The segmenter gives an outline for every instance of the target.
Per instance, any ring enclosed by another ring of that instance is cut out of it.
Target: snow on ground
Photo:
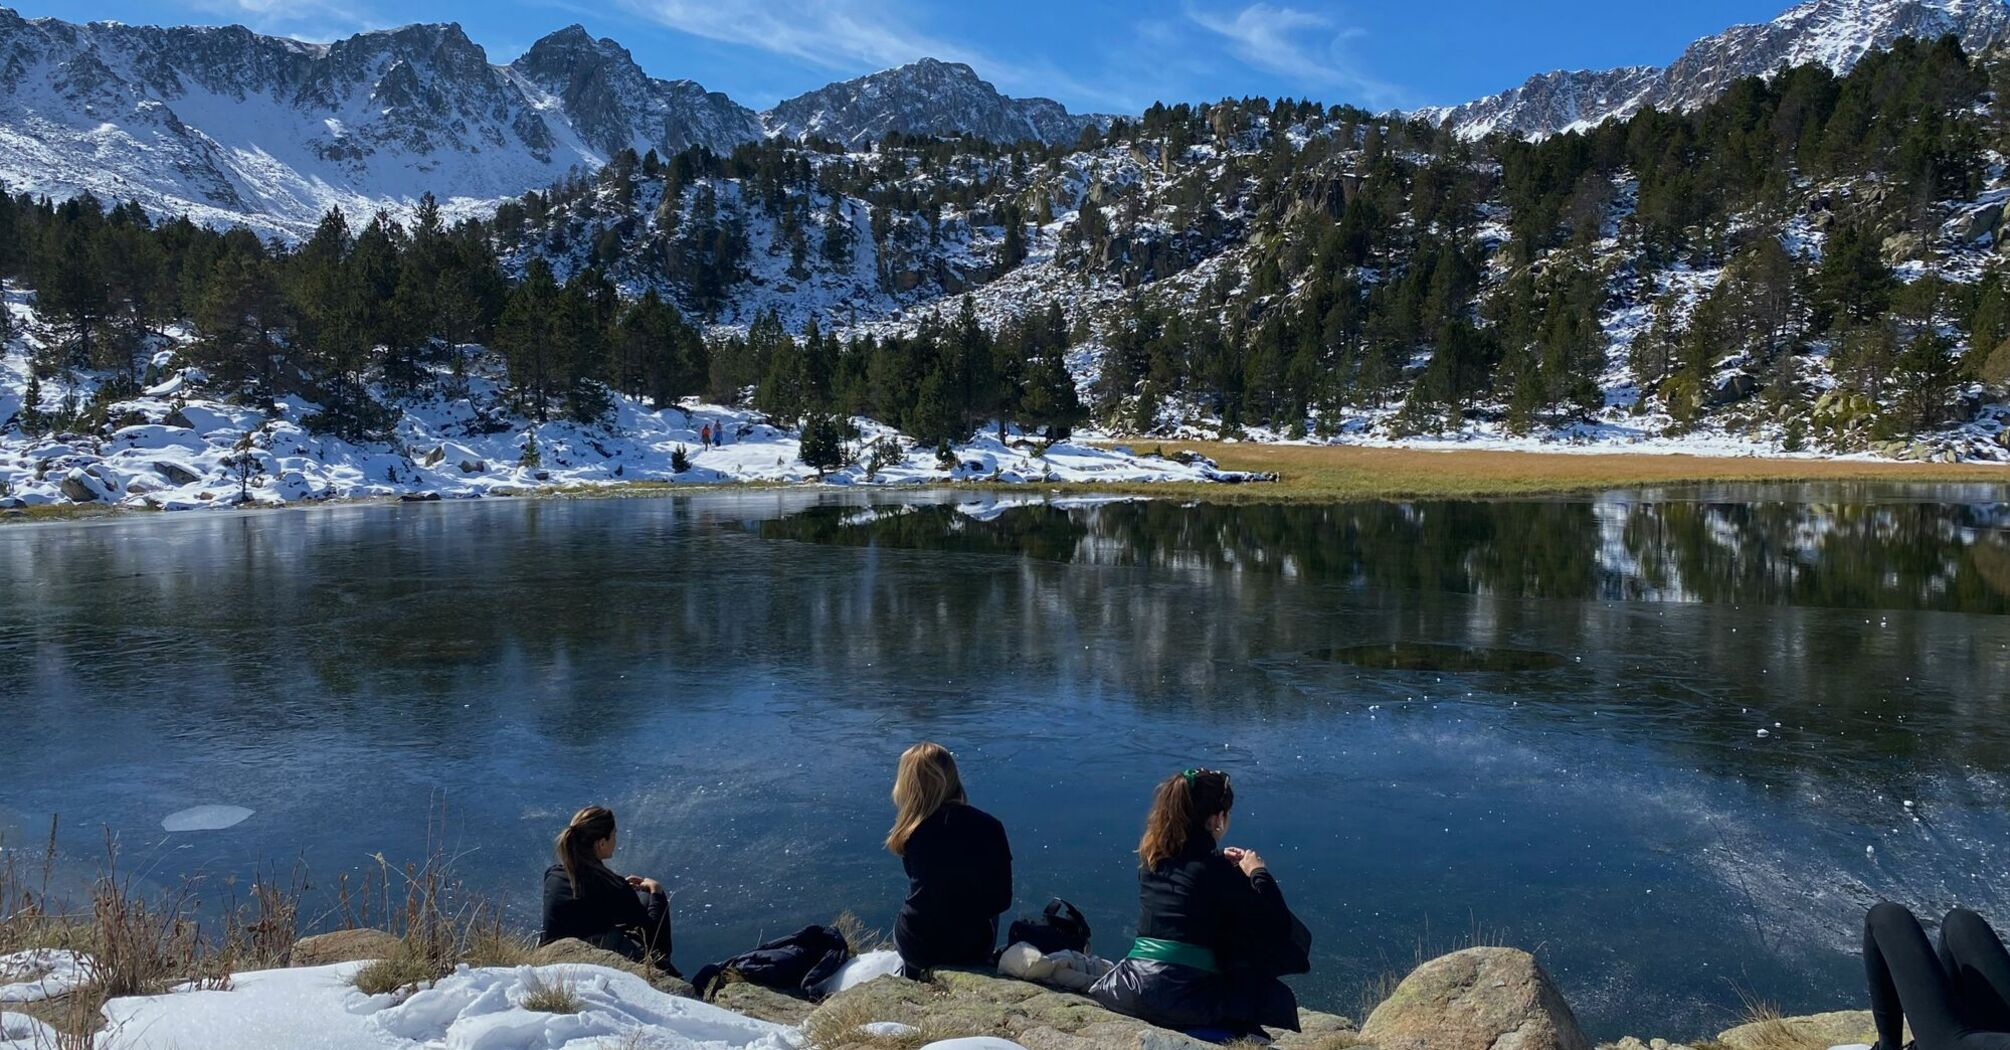
[[[113,1000],[105,1006],[107,1025],[98,1045],[110,1050],[203,1046],[209,1050],[597,1050],[618,1046],[649,1050],[794,1050],[801,1042],[794,1029],[745,1017],[712,1005],[659,992],[639,977],[612,969],[581,965],[478,969],[463,967],[427,989],[405,996],[364,994],[351,984],[358,962],[327,966],[236,974],[228,990],[178,991],[164,995]],[[544,1012],[524,1007],[525,997],[554,988],[571,992],[578,1012]]]
[[[428,988],[407,994],[365,994],[352,983],[363,962],[239,973],[224,990],[181,989],[165,995],[113,999],[104,1006],[105,1025],[94,1044],[104,1050],[170,1050],[187,1047],[223,1050],[799,1050],[804,1042],[801,1030],[750,1018],[710,1004],[661,992],[637,976],[605,967],[569,964],[510,968],[460,968]],[[0,1014],[0,1050],[55,1050],[55,1032],[21,1014]],[[834,983],[836,992],[890,972],[882,951],[855,959]],[[1024,1050],[1008,1040],[943,1041],[923,1050]],[[535,1009],[555,991],[572,1000],[561,1013]]]
[[[71,951],[50,949],[39,949],[0,955],[0,1004],[37,1002],[67,994],[86,982],[88,958]]]
[[[1184,462],[1067,442],[1051,444],[1014,430],[1001,442],[994,427],[955,448],[951,463],[869,419],[854,420],[860,435],[846,444],[860,462],[822,476],[800,460],[800,434],[774,425],[757,412],[689,401],[661,411],[621,397],[605,424],[532,423],[507,412],[494,379],[471,377],[466,397],[407,400],[389,441],[358,444],[310,431],[305,423],[316,407],[294,397],[278,402],[269,414],[247,406],[183,395],[190,382],[184,373],[112,407],[111,417],[129,422],[106,435],[0,433],[0,507],[75,502],[182,509],[250,503],[273,504],[306,499],[390,497],[424,494],[457,497],[645,481],[692,483],[821,481],[832,485],[905,485],[954,481],[1155,483],[1250,480],[1202,461]],[[869,470],[870,451],[889,439],[901,449]],[[18,371],[0,371],[0,395],[26,378]],[[724,444],[700,444],[704,429],[725,430]],[[44,385],[45,409],[61,396]],[[679,472],[674,461],[681,449],[689,468]],[[242,477],[237,464],[248,455],[251,465]]]

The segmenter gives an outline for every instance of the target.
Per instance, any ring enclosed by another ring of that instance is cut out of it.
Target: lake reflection
[[[1007,821],[1018,858],[1020,911],[1060,892],[1088,910],[1102,952],[1121,952],[1136,908],[1129,850],[1153,779],[1199,760],[1234,770],[1240,791],[1234,838],[1262,848],[1317,937],[1314,974],[1296,982],[1309,1003],[1352,1013],[1365,982],[1479,934],[1540,950],[1594,1035],[1699,1035],[1738,1012],[1740,989],[1798,1011],[1846,1007],[1860,997],[1853,928],[1865,903],[1887,894],[1930,908],[1958,900],[2010,920],[2001,887],[2010,750],[2003,686],[2010,662],[2010,516],[1999,489],[1766,488],[1531,501],[1223,507],[1150,501],[1045,506],[975,497],[738,493],[659,499],[315,509],[0,529],[0,668],[10,732],[0,743],[0,814],[27,825],[61,811],[67,846],[84,855],[106,824],[160,877],[304,854],[325,884],[375,851],[420,853],[429,805],[445,803],[463,875],[534,917],[536,876],[563,817],[583,801],[609,801],[624,818],[622,865],[678,887],[678,962],[689,967],[848,906],[885,925],[900,899],[899,864],[880,851],[893,756],[918,736],[956,748],[976,799]],[[218,804],[256,811],[223,831],[164,834],[163,816]]]

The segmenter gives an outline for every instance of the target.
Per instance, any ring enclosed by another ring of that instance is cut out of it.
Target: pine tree
[[[844,465],[845,461],[843,424],[831,413],[819,411],[811,413],[804,418],[800,433],[799,457],[803,463],[816,469],[820,478],[827,473]]]

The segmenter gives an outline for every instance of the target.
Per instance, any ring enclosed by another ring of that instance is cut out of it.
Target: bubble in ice
[[[1764,738],[1770,737],[1771,733],[1768,729],[1761,728],[1757,730],[1757,737]]]
[[[226,805],[202,805],[184,809],[168,815],[161,822],[162,828],[169,832],[187,832],[223,830],[234,826],[249,818],[255,811],[245,807]]]

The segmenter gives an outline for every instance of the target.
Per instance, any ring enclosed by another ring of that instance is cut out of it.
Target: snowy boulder
[[[209,446],[192,429],[156,424],[143,424],[123,427],[115,431],[107,441],[108,450],[181,448],[196,452],[205,451]]]
[[[193,484],[203,480],[204,474],[187,464],[173,460],[154,460],[151,464],[152,469],[172,484],[179,485]]]
[[[1482,947],[1456,952],[1425,963],[1403,979],[1391,996],[1375,1009],[1361,1030],[1361,1040],[1385,1050],[1487,1050],[1508,1045],[1523,1050],[1591,1050],[1570,1008],[1533,956],[1514,948]]]
[[[1995,234],[2001,224],[2004,213],[2004,203],[1992,202],[1958,217],[1951,224],[1951,232],[1961,239],[1973,242],[1983,240]]]
[[[461,460],[458,465],[458,469],[465,474],[472,474],[485,473],[488,468],[486,462],[477,458],[467,458]]]
[[[59,483],[59,489],[65,497],[76,503],[116,503],[121,498],[123,486],[105,477],[101,467],[94,465],[88,467],[73,468],[65,474]]]

